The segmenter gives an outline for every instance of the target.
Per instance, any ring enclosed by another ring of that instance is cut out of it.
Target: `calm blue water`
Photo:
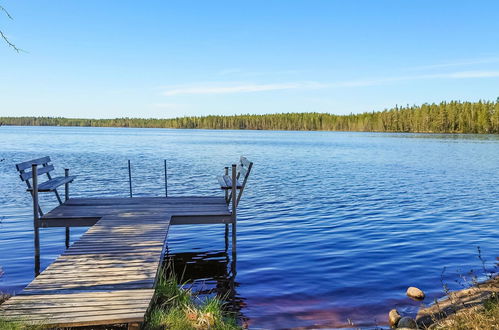
[[[233,131],[101,128],[25,127],[0,127],[0,238],[0,291],[14,293],[19,291],[33,278],[31,201],[14,168],[14,163],[47,155],[51,156],[60,175],[66,166],[79,177],[72,187],[72,197],[99,196],[128,196],[127,159],[132,161],[135,196],[160,196],[164,195],[163,174],[163,158],[169,162],[169,195],[221,195],[215,176],[242,154],[254,161],[255,166],[239,210],[236,292],[233,303],[252,328],[345,327],[369,327],[386,324],[386,313],[395,306],[407,313],[414,313],[419,305],[405,298],[405,289],[413,284],[427,292],[427,303],[443,294],[441,278],[453,288],[459,288],[462,276],[471,269],[484,276],[477,250],[479,245],[488,268],[492,268],[499,253],[499,136],[311,132]],[[230,257],[224,252],[224,225],[176,226],[171,229],[168,246],[177,268],[187,267],[185,276],[196,280],[194,287],[205,293],[224,289]],[[42,229],[41,241],[42,270],[64,250],[64,229]],[[55,205],[55,198],[46,196],[41,201],[46,210]],[[85,229],[73,229],[73,237],[77,238]]]

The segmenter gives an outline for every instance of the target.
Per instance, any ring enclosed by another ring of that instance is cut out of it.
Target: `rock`
[[[417,329],[417,325],[415,320],[409,317],[402,317],[399,321],[397,325],[397,329],[403,328],[412,329]]]
[[[397,326],[397,324],[401,318],[401,317],[397,310],[395,309],[391,309],[393,310],[390,310],[388,317],[389,318],[389,322],[390,326],[395,327]]]
[[[420,301],[424,299],[425,297],[425,295],[423,291],[415,287],[409,287],[406,292],[407,296],[415,300]]]

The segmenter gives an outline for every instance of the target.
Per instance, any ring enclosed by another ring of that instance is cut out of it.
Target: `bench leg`
[[[232,227],[232,254],[235,255],[236,253],[236,239],[237,235],[236,228],[236,222],[233,222]]]
[[[70,227],[66,227],[65,230],[65,243],[66,249],[68,249],[70,244]]]
[[[232,166],[232,190],[231,194],[232,200],[231,199],[232,213],[232,253],[234,257],[236,253],[236,236],[237,208],[237,179],[236,166],[234,163]]]
[[[33,202],[33,216],[34,238],[34,250],[35,276],[39,276],[40,264],[40,251],[39,228],[39,216],[38,189],[37,166],[36,164],[32,164],[32,176],[33,188],[32,192]]]
[[[70,228],[68,227],[66,227],[65,236],[65,243],[66,249],[68,249],[70,244]],[[67,181],[65,184],[65,201],[66,203],[69,199],[69,184]],[[66,168],[64,171],[65,171],[65,177],[67,178],[69,175],[69,169]]]
[[[236,269],[237,259],[236,240],[237,233],[236,232],[236,224],[234,221],[232,228],[232,253],[231,272],[234,279],[237,273]]]
[[[39,232],[39,228],[37,224],[35,222],[34,231],[34,267],[35,277],[39,275],[40,273],[40,245]]]

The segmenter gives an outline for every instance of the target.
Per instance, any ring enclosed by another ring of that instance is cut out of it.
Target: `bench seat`
[[[38,191],[41,192],[48,192],[55,191],[57,187],[58,187],[67,183],[71,183],[76,177],[76,176],[63,176],[59,177],[56,177],[49,180],[38,185]],[[32,188],[28,188],[27,191],[32,191]]]
[[[222,190],[228,190],[232,189],[232,178],[228,175],[223,175],[218,177],[218,180]],[[242,187],[242,185],[237,179],[236,182],[237,189],[241,189]]]

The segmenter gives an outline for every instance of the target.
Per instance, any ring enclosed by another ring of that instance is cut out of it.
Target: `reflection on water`
[[[227,249],[220,251],[192,252],[166,253],[164,264],[165,271],[163,273],[168,275],[168,270],[172,270],[178,280],[188,288],[197,296],[201,298],[207,297],[216,296],[224,302],[226,310],[234,314],[241,322],[246,322],[247,320],[241,311],[245,306],[245,299],[237,293],[237,288],[239,284],[236,280],[237,271],[236,268],[236,260],[230,257]]]

